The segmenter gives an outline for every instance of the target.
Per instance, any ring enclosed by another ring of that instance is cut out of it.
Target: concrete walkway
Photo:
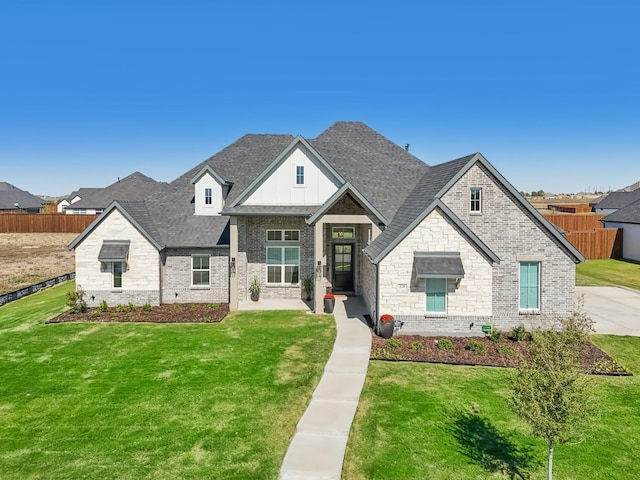
[[[298,423],[296,432],[284,458],[280,473],[281,480],[319,480],[340,479],[345,451],[350,430],[366,375],[371,347],[371,335],[363,316],[366,309],[359,298],[336,296],[334,315],[337,327],[337,334],[332,353],[325,367],[323,375],[312,397],[310,404]]]

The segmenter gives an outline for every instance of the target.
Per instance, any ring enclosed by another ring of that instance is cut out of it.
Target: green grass
[[[302,312],[257,312],[233,314],[219,324],[42,324],[46,319],[64,310],[65,292],[73,288],[73,283],[52,288],[0,308],[0,478],[21,478],[179,479],[184,478],[275,479],[296,425],[309,400],[331,350],[335,333],[331,316],[310,316]]]
[[[533,480],[546,478],[546,444],[530,436],[527,427],[512,414],[506,401],[511,370],[494,368],[450,366],[401,362],[397,363],[374,361],[370,363],[367,379],[349,439],[343,472],[344,480],[417,479],[497,479],[524,478]],[[640,465],[636,460],[636,453],[640,448],[640,376],[628,377],[596,377],[600,397],[601,411],[594,428],[582,442],[557,446],[554,459],[554,480],[600,479],[640,479]],[[598,336],[593,340],[636,373],[640,375],[640,338],[604,336]]]
[[[640,262],[635,262],[631,260],[622,260],[607,259],[603,260],[589,260],[576,266],[576,285],[581,286],[602,286],[617,285],[640,290]]]

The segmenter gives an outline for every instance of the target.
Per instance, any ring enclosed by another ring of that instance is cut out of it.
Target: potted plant
[[[380,317],[379,328],[379,336],[386,339],[391,338],[393,334],[395,325],[394,317],[389,314],[384,314]]]
[[[312,294],[314,289],[314,285],[313,278],[308,276],[303,279],[303,290],[305,291],[306,295],[306,300],[309,301],[312,299]]]
[[[334,308],[335,302],[335,296],[331,293],[327,293],[324,297],[324,312],[327,313],[332,313]]]
[[[260,282],[256,276],[252,281],[249,286],[249,290],[251,294],[251,300],[254,301],[258,301],[261,288]]]

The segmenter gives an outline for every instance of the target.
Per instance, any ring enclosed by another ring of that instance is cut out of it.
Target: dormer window
[[[212,189],[210,188],[205,188],[205,205],[211,205],[212,203]]]
[[[304,185],[304,166],[296,166],[296,185]]]

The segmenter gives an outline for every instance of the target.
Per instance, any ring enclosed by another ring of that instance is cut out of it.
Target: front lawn
[[[533,480],[546,478],[546,446],[543,441],[530,437],[526,426],[516,418],[507,406],[508,384],[513,370],[487,367],[470,367],[401,362],[372,361],[350,435],[343,472],[344,480],[421,479],[497,479],[524,478]],[[632,337],[596,336],[593,340],[597,345],[629,367],[636,375],[632,377],[597,377],[601,398],[601,415],[596,421],[596,428],[581,443],[557,446],[554,458],[554,478],[559,480],[606,479],[640,479],[640,465],[635,459],[640,446],[640,338]]]
[[[576,285],[581,286],[614,286],[618,285],[640,290],[640,263],[628,260],[603,259],[605,260],[589,260],[576,266]]]
[[[298,420],[307,404],[330,353],[335,335],[332,317],[307,315],[303,312],[256,312],[231,314],[220,324],[173,324],[91,323],[44,325],[44,321],[63,310],[65,292],[73,288],[73,283],[58,286],[0,308],[0,478],[21,478],[179,479],[184,478],[275,479]]]

